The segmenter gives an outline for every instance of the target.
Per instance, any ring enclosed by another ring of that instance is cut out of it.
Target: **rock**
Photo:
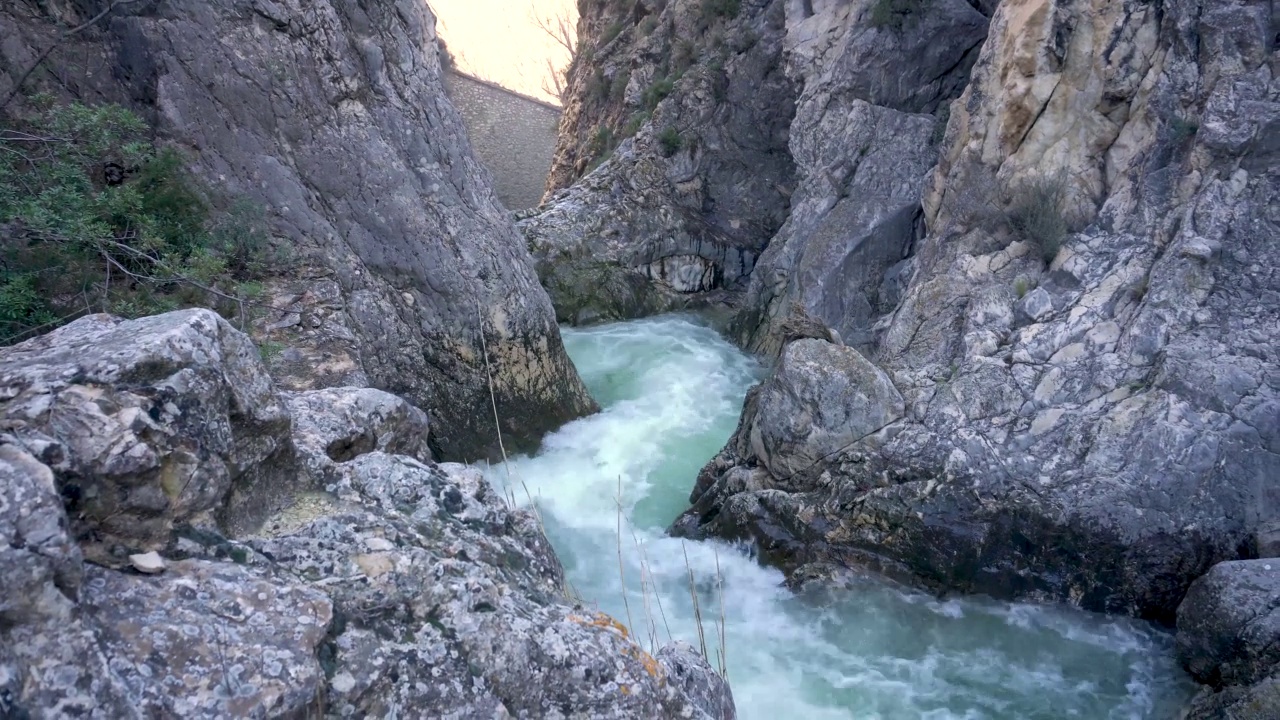
[[[54,470],[60,495],[68,502],[72,531],[89,559],[111,565],[126,564],[128,554],[155,549],[168,542],[173,525],[215,514],[225,526],[251,525],[283,503],[294,485],[296,466],[290,435],[290,418],[249,339],[210,310],[186,310],[127,322],[101,314],[83,318],[50,333],[0,351],[0,429]]]
[[[428,462],[433,459],[429,445],[430,423],[426,414],[403,399],[385,392],[367,388],[333,388],[284,395],[294,419],[293,436],[299,457],[315,487],[323,487],[333,481],[339,465],[366,453],[377,451],[406,456]]]
[[[782,231],[758,261],[739,320],[739,340],[768,351],[779,334],[772,330],[793,298],[878,368],[903,398],[900,418],[827,456],[804,473],[793,474],[750,437],[759,422],[786,422],[759,408],[763,396],[749,395],[738,432],[702,471],[677,532],[750,539],[788,571],[813,561],[875,568],[935,589],[1054,600],[1171,623],[1191,583],[1215,564],[1264,550],[1280,516],[1280,368],[1280,278],[1273,271],[1280,242],[1275,152],[1260,139],[1280,116],[1280,86],[1274,74],[1273,21],[1265,3],[1182,0],[1164,4],[1038,1],[999,4],[963,95],[952,104],[938,164],[925,183],[922,215],[910,245],[910,281],[895,303],[880,305],[885,279],[862,259],[841,268],[838,255],[784,252]],[[855,186],[850,201],[823,189],[822,164],[797,164],[814,194],[797,192],[788,224],[806,223],[843,201],[860,210],[887,196],[908,202],[913,187],[905,147],[867,167],[851,163],[825,172],[833,181],[875,168],[893,194],[881,196]],[[807,134],[806,83],[792,131],[793,149],[811,139],[816,157],[839,158],[849,145],[823,145],[851,117],[876,118],[904,136],[917,116],[881,105],[834,117]],[[832,232],[835,250],[853,248],[871,225],[860,220]],[[828,399],[816,393],[783,407],[794,417],[819,417]],[[1035,234],[1024,220],[1036,186],[1046,189],[1039,219],[1054,232]],[[827,90],[812,87],[854,107],[839,82]],[[808,266],[818,293],[797,292]],[[1019,301],[1018,284],[1037,288]],[[841,55],[815,54],[819,65]]]
[[[166,568],[166,564],[163,558],[157,553],[153,551],[147,553],[130,555],[128,559],[132,567],[136,570],[144,574],[157,574],[163,572]]]
[[[569,92],[543,207],[523,213],[518,225],[525,235],[561,320],[575,323],[637,317],[675,309],[721,303],[741,291],[764,244],[784,221],[793,183],[793,164],[785,146],[796,88],[786,75],[782,54],[785,31],[785,1],[743,3],[735,16],[710,19],[701,0],[681,0],[659,3],[647,0],[633,5],[599,2],[583,2],[578,43],[591,51],[592,62],[575,64],[568,73]],[[670,148],[671,137],[678,137],[679,149]],[[606,42],[603,34],[623,29]],[[601,94],[601,86],[619,89]],[[605,148],[599,138],[612,138]]]
[[[782,344],[782,328],[791,307],[798,305],[839,334],[846,344],[863,348],[873,339],[875,322],[894,307],[879,292],[892,267],[910,255],[921,232],[920,200],[928,170],[936,162],[940,120],[932,115],[960,93],[986,33],[987,20],[968,3],[956,0],[932,3],[907,32],[891,32],[872,26],[862,4],[850,3],[815,3],[809,13],[793,3],[787,15],[788,74],[802,86],[789,132],[789,152],[796,162],[797,186],[791,198],[790,215],[761,254],[734,325],[736,339],[750,349],[776,355]]]
[[[1177,647],[1180,660],[1197,680],[1217,687],[1255,684],[1280,671],[1280,561],[1263,559],[1220,563],[1192,584],[1178,609],[1177,620]]]
[[[1204,689],[1192,702],[1180,720],[1270,720],[1280,716],[1280,678],[1273,677],[1255,685],[1244,687],[1230,687],[1220,691]]]
[[[511,509],[476,469],[452,464],[436,465],[374,451],[339,464],[337,482],[330,486],[343,505],[292,531],[251,540],[254,549],[332,596],[337,620],[330,650],[330,712],[343,716],[381,716],[393,709],[420,717],[548,717],[567,712],[588,717],[734,718],[728,686],[700,659],[678,650],[656,657],[646,654],[615,619],[564,602],[562,568],[530,512]]]
[[[651,656],[617,620],[567,601],[563,570],[533,513],[511,508],[475,467],[431,462],[426,413],[394,395],[366,388],[334,388],[279,396],[248,339],[212,313],[192,310],[133,321],[91,315],[39,339],[0,351],[0,428],[0,573],[0,709],[6,717],[150,718],[415,716],[470,717],[734,718],[734,705],[726,682],[685,646]],[[83,566],[69,524],[58,485],[73,481],[115,497],[170,476],[87,451],[103,444],[159,463],[183,449],[199,448],[202,469],[227,481],[215,486],[198,474],[190,482],[208,490],[198,510],[171,510],[151,528],[116,528],[113,517],[80,511],[74,524],[87,551],[102,552],[103,538],[142,537],[164,545],[164,552],[132,552],[113,563]],[[230,461],[259,462],[256,480],[293,489],[262,523],[208,523],[237,507],[246,469]],[[272,449],[287,448],[291,464],[272,464]],[[51,469],[32,452],[57,462]],[[112,423],[122,415],[141,421]]]
[[[64,30],[93,15],[74,4],[56,14],[67,26],[48,22],[55,9],[37,0],[20,0],[0,10],[0,87],[13,80],[7,68],[25,68],[45,47],[59,46],[49,64],[73,69],[49,90],[76,87],[76,98],[120,101],[153,120],[158,134],[178,148],[190,148],[190,169],[224,194],[263,206],[274,234],[298,255],[285,274],[315,267],[327,269],[335,307],[322,319],[313,314],[295,326],[287,312],[271,319],[273,341],[292,347],[314,363],[288,362],[293,390],[367,380],[377,387],[405,397],[437,418],[436,443],[444,458],[462,460],[500,457],[490,404],[490,375],[507,450],[534,450],[543,434],[596,409],[563,349],[551,303],[540,288],[530,255],[469,146],[460,116],[447,99],[441,76],[433,15],[424,2],[363,3],[299,0],[214,0],[172,8],[148,2],[120,8],[95,31],[54,43]],[[302,294],[310,278],[293,276],[287,293]],[[102,58],[86,66],[83,57]]]
[[[0,595],[0,629],[42,620],[62,621],[69,617],[82,582],[81,552],[69,535],[67,519],[52,471],[20,448],[0,438],[0,504],[0,576],[5,577],[4,590]]]
[[[807,470],[832,455],[899,419],[903,413],[903,399],[888,378],[856,350],[822,341],[806,339],[791,343],[784,350],[778,368],[760,389],[755,415],[748,428],[752,454],[780,481]]]

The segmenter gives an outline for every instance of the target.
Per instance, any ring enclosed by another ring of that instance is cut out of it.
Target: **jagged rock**
[[[75,539],[94,562],[123,565],[132,552],[154,550],[168,542],[173,525],[215,514],[225,526],[252,524],[280,505],[290,490],[295,461],[289,436],[290,419],[250,340],[210,310],[186,310],[127,322],[100,314],[83,318],[43,336],[0,351],[0,430],[54,470],[59,492],[68,504]]]
[[[320,362],[291,362],[289,386],[298,389],[368,380],[381,388],[404,396],[437,417],[436,445],[447,459],[500,458],[490,405],[490,374],[506,448],[532,450],[545,432],[596,409],[563,349],[551,304],[539,286],[531,258],[470,148],[460,117],[445,96],[436,46],[435,20],[425,2],[214,0],[205,3],[123,3],[109,20],[69,38],[60,33],[96,14],[85,4],[19,0],[0,11],[0,93],[47,47],[57,46],[47,63],[65,70],[50,91],[74,87],[77,99],[121,101],[153,121],[161,137],[191,151],[191,169],[220,191],[264,206],[275,234],[298,253],[294,266],[326,268],[340,295],[308,324],[272,316],[274,340]],[[65,22],[65,27],[46,21],[52,15]]]
[[[778,368],[759,390],[754,417],[747,431],[752,453],[775,478],[783,479],[804,471],[844,448],[881,429],[903,416],[903,400],[889,379],[855,349],[835,345],[819,340],[800,340],[790,344],[784,349]]]
[[[1280,114],[1280,84],[1274,75],[1274,12],[1267,3],[1178,0],[1157,9],[1139,2],[1032,2],[1000,4],[964,95],[952,105],[941,159],[925,190],[923,238],[913,242],[909,286],[899,302],[860,339],[839,324],[851,311],[817,315],[884,372],[905,401],[904,416],[798,476],[777,476],[751,446],[743,427],[698,478],[693,508],[676,526],[681,532],[754,538],[788,569],[816,560],[884,568],[930,586],[1002,596],[1065,600],[1092,609],[1171,621],[1191,582],[1217,562],[1245,557],[1265,547],[1280,512],[1280,385],[1277,372],[1280,277],[1269,269],[1280,262],[1279,169],[1270,136]],[[1015,217],[1028,206],[1025,193],[1037,179],[1048,183],[1052,225],[1068,229],[1063,236],[1035,236]],[[831,286],[869,297],[883,282],[857,268],[834,276]],[[762,258],[751,281],[767,284]]]
[[[873,340],[873,325],[895,305],[879,291],[891,268],[911,254],[922,231],[919,202],[929,168],[936,162],[940,120],[932,115],[961,93],[986,33],[987,19],[963,0],[939,0],[913,16],[907,28],[876,27],[869,21],[870,3],[812,2],[805,8],[793,3],[788,13],[786,44],[789,74],[802,86],[790,131],[789,152],[796,162],[798,179],[789,217],[758,261],[733,330],[737,340],[753,350],[775,355],[783,343],[782,328],[793,306],[799,306],[837,332],[846,344],[864,347]]]
[[[4,592],[0,594],[0,629],[44,619],[63,620],[69,616],[82,580],[81,551],[69,535],[67,520],[52,471],[20,448],[0,437],[0,503],[0,577],[4,578]]]
[[[1192,701],[1180,720],[1270,720],[1280,716],[1280,677],[1273,677],[1254,685],[1245,687],[1233,686],[1220,691],[1204,690]]]
[[[638,317],[672,309],[722,303],[741,290],[764,244],[784,221],[793,185],[792,161],[785,148],[795,90],[783,72],[782,47],[785,25],[784,0],[746,0],[733,17],[712,16],[702,0],[677,0],[661,3],[646,1],[627,6],[602,2],[583,3],[579,43],[592,60],[573,65],[558,146],[543,207],[524,213],[519,223],[562,321],[579,322]],[[617,138],[616,147],[600,147],[599,137]],[[620,88],[617,93],[600,95],[601,86]],[[621,27],[615,38],[603,37]]]
[[[735,712],[727,684],[702,660],[680,647],[652,657],[614,619],[566,601],[563,571],[534,514],[510,508],[477,468],[431,462],[426,413],[377,389],[337,388],[278,396],[248,338],[209,311],[191,310],[131,322],[95,315],[0,353],[0,427],[0,669],[0,712],[4,717],[173,718],[236,717],[577,717],[732,719]],[[135,505],[112,506],[132,514],[132,528],[65,492],[71,481],[111,498],[176,479],[200,491],[198,506],[182,495],[148,514]],[[164,544],[164,551],[113,556],[106,540]],[[118,567],[85,566],[68,526],[77,529],[85,549]],[[244,509],[257,483],[283,502]],[[264,523],[207,523],[208,516],[243,518],[270,512]],[[177,467],[172,459],[181,451],[200,459]],[[64,500],[78,513],[69,524]]]
[[[369,388],[334,388],[286,395],[285,400],[294,419],[293,436],[298,455],[314,487],[323,487],[333,481],[338,465],[373,451],[406,456],[425,462],[433,460],[428,443],[430,424],[426,414],[400,397]]]
[[[513,511],[477,470],[463,466],[424,464],[406,457],[371,451],[341,465],[341,477],[330,487],[341,502],[294,531],[250,541],[256,550],[332,596],[337,619],[329,648],[330,712],[338,716],[381,716],[395,708],[410,715],[428,717],[664,717],[733,718],[733,706],[726,686],[703,661],[679,652],[654,658],[643,651],[613,618],[563,602],[563,572],[536,520],[528,511]]]
[[[1180,660],[1198,680],[1216,687],[1255,684],[1280,670],[1280,561],[1271,559],[1219,563],[1192,584],[1177,613],[1177,645]]]

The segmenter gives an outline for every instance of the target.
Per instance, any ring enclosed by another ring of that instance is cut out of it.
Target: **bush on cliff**
[[[141,316],[185,306],[202,305],[243,316],[246,293],[272,260],[262,212],[245,203],[232,203],[230,211],[215,213],[206,199],[207,192],[185,173],[181,156],[152,143],[146,123],[120,106],[57,105],[35,97],[35,114],[0,125],[0,344],[12,344],[91,312],[108,312],[125,316]]]

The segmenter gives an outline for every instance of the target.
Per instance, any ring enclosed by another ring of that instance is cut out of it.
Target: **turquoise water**
[[[604,412],[569,424],[546,439],[537,457],[512,459],[508,468],[492,468],[491,477],[500,484],[513,483],[517,498],[534,497],[575,591],[586,601],[628,623],[639,637],[665,642],[671,637],[699,644],[687,574],[693,570],[711,662],[716,665],[722,596],[727,669],[741,719],[951,720],[1162,719],[1174,717],[1193,688],[1172,658],[1171,637],[1144,624],[1054,607],[967,598],[942,601],[872,580],[816,598],[799,598],[781,586],[782,574],[757,564],[744,549],[716,543],[689,542],[666,537],[663,529],[684,509],[696,473],[734,431],[745,391],[762,375],[758,365],[693,317],[671,316],[563,332],[567,349]],[[618,558],[619,491],[622,505],[622,578]]]

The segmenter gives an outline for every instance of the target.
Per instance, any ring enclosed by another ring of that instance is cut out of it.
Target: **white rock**
[[[152,551],[147,553],[130,555],[129,560],[133,567],[140,572],[146,574],[157,574],[163,572],[166,568],[166,564],[163,558],[156,552]]]

